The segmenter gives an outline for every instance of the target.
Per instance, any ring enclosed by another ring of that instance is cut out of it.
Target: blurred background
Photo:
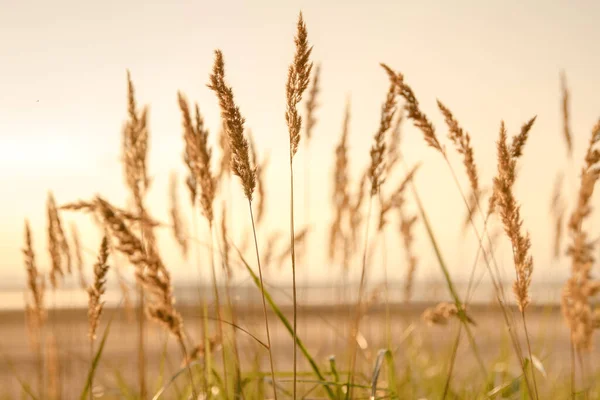
[[[288,304],[292,270],[286,252],[289,245],[289,205],[288,134],[285,119],[285,82],[294,51],[293,40],[299,10],[304,14],[314,63],[321,65],[316,123],[309,144],[304,137],[295,160],[296,232],[308,230],[299,250],[300,303],[305,307],[338,304],[343,283],[356,286],[361,271],[357,260],[344,272],[340,261],[328,257],[329,230],[335,210],[332,200],[335,148],[340,139],[346,104],[350,105],[348,152],[351,190],[356,191],[361,174],[370,163],[369,152],[389,82],[379,63],[383,62],[403,74],[449,150],[450,158],[466,193],[469,185],[460,160],[446,138],[447,128],[437,108],[436,98],[448,106],[470,136],[482,186],[489,189],[496,170],[496,143],[501,120],[505,121],[510,136],[516,134],[524,122],[537,115],[519,170],[515,191],[526,229],[531,235],[534,263],[532,303],[556,305],[570,265],[566,256],[554,257],[554,221],[549,209],[556,177],[562,175],[567,216],[573,208],[583,156],[600,109],[600,55],[598,51],[600,4],[596,1],[455,1],[344,1],[177,1],[1,1],[0,6],[0,159],[0,305],[16,336],[24,327],[22,317],[26,276],[23,265],[24,219],[30,220],[39,267],[44,272],[49,267],[45,202],[50,190],[59,205],[101,194],[118,206],[127,207],[128,196],[121,161],[121,131],[127,116],[127,69],[131,72],[139,105],[149,105],[150,148],[148,170],[152,180],[147,205],[155,220],[169,222],[169,178],[174,172],[178,178],[179,198],[189,232],[202,243],[209,230],[203,217],[193,218],[185,181],[187,171],[182,159],[184,148],[177,90],[198,103],[209,129],[215,167],[221,155],[217,141],[221,122],[217,99],[207,86],[215,49],[223,50],[228,81],[255,140],[260,160],[269,159],[265,172],[266,214],[257,231],[263,253],[271,245],[272,262],[265,266],[266,281],[282,304]],[[408,167],[420,163],[415,181],[453,279],[464,294],[477,249],[477,241],[471,230],[462,231],[466,213],[463,201],[441,156],[425,144],[421,133],[407,120],[401,125],[401,150]],[[160,252],[174,279],[176,301],[184,307],[197,301],[198,287],[209,292],[209,252],[201,246],[184,259],[169,229],[158,229]],[[369,294],[377,295],[386,268],[390,302],[400,305],[406,269],[399,222],[395,213],[388,222],[385,249],[379,240],[370,247]],[[422,223],[417,222],[414,229],[414,251],[418,258],[413,299],[422,303],[450,299]],[[236,176],[226,184],[229,236],[250,258],[253,253],[247,204]],[[89,281],[101,234],[90,217],[79,213],[62,213],[65,226],[78,226]],[[70,309],[86,305],[87,299],[75,276],[66,278],[60,290],[46,304]],[[564,70],[570,95],[570,123],[574,145],[572,162],[567,155],[562,129],[561,74]],[[246,272],[238,267],[232,274],[237,301],[249,305],[261,299]],[[510,243],[501,236],[496,253],[507,283],[514,279]],[[122,300],[117,279],[111,272],[108,281],[107,303],[114,307]],[[494,299],[484,276],[473,297],[475,303],[486,304]],[[390,193],[407,171],[398,169],[385,182],[382,192]],[[123,278],[132,285],[132,270],[123,265]],[[406,209],[415,214],[414,202],[409,197]],[[598,216],[591,217],[590,232],[597,226]],[[351,290],[345,299],[350,303],[356,294]],[[27,346],[22,336],[17,346]],[[489,230],[499,231],[498,221]]]

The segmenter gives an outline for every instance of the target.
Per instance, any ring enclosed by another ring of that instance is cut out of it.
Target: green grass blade
[[[293,338],[293,328],[289,321],[282,312],[272,298],[266,288],[263,289],[265,298],[271,308]],[[296,344],[306,358],[315,374],[319,379],[319,381],[326,381],[317,364],[304,345],[299,336],[296,336]],[[261,288],[260,281],[258,277],[246,261],[237,247],[232,244],[253,280],[255,284],[259,289]],[[324,385],[324,388],[328,396],[332,400],[337,399],[334,393],[328,385]]]
[[[93,377],[96,370],[99,364],[104,348],[110,329],[112,322],[113,318],[112,316],[108,323],[103,334],[100,344],[96,352],[91,365],[90,370],[87,377],[85,386],[80,396],[80,400],[86,400],[88,396],[88,392],[93,389],[91,386]]]
[[[186,373],[187,373],[187,366],[185,366],[180,369],[170,378],[168,382],[159,389],[153,397],[152,400],[157,400],[181,374]],[[192,362],[189,365],[190,367],[201,364],[199,363],[201,362],[197,360]],[[191,390],[191,386],[190,384],[190,388]]]
[[[335,380],[334,382],[338,385],[340,384],[340,379],[339,374],[337,369],[335,356],[331,355],[329,359],[330,365],[331,374],[332,374]],[[336,389],[336,394],[338,399],[341,399],[343,395],[342,393],[341,386],[337,386]]]
[[[377,384],[379,376],[384,359],[385,354],[387,350],[379,350],[374,367],[371,380],[371,398],[374,399],[377,395]]]
[[[474,336],[470,328],[469,324],[474,324],[474,321],[469,318],[466,314],[461,301],[450,276],[449,271],[442,255],[425,210],[419,196],[415,185],[411,181],[411,188],[423,223],[433,248],[440,267],[444,276],[449,291],[457,307],[458,311],[457,315],[461,322],[464,326],[471,346],[475,356],[479,364],[483,374],[487,377],[487,369],[486,369],[475,341]]]
[[[120,394],[122,397],[121,398],[128,400],[134,400],[137,398],[136,397],[123,376],[120,372],[119,370],[115,369],[114,372],[115,381],[116,381]]]
[[[388,389],[389,395],[385,398],[397,399],[395,375],[395,369],[393,361],[393,357],[392,352],[388,349],[383,349],[378,352],[371,379],[371,399],[377,398],[377,391],[381,389],[377,387],[378,380],[381,370],[383,363],[386,362],[388,367]]]
[[[388,389],[390,393],[390,398],[395,399],[399,398],[397,390],[398,387],[396,379],[396,371],[393,353],[391,349],[387,349],[385,353],[385,357],[388,369]]]

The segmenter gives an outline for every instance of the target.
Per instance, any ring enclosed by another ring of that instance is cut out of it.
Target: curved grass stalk
[[[273,360],[270,334],[269,327],[268,316],[266,306],[266,299],[261,265],[254,218],[251,200],[248,200],[250,216],[252,224],[253,235],[258,268],[259,272],[260,290],[261,288],[262,297],[263,313],[264,317],[267,340],[269,359],[271,372],[273,383],[273,392],[275,400],[277,400],[277,392],[275,374],[274,364]]]

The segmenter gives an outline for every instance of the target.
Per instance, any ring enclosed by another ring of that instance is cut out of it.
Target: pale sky
[[[323,244],[331,217],[330,195],[334,148],[339,138],[346,97],[351,96],[352,108],[350,157],[355,180],[369,161],[369,151],[388,83],[378,63],[384,62],[403,73],[445,144],[447,131],[434,102],[441,98],[471,135],[483,186],[489,186],[496,168],[495,147],[500,119],[504,119],[511,135],[531,116],[538,116],[520,164],[516,195],[522,206],[524,225],[532,236],[535,272],[532,280],[562,279],[568,272],[569,262],[551,263],[551,221],[548,213],[551,191],[557,171],[567,171],[566,196],[572,196],[578,188],[577,175],[592,127],[600,115],[600,3],[596,1],[246,1],[26,1],[0,0],[0,188],[0,286],[24,284],[21,252],[24,218],[31,219],[40,268],[47,268],[45,205],[47,190],[53,190],[58,203],[89,198],[96,192],[123,206],[126,198],[120,162],[121,126],[126,117],[126,69],[130,69],[137,91],[137,102],[150,105],[151,144],[149,170],[154,182],[148,202],[155,217],[167,222],[168,176],[175,169],[183,177],[181,126],[175,93],[182,89],[190,99],[198,102],[213,135],[218,131],[219,115],[216,97],[206,86],[216,47],[224,50],[227,78],[262,154],[271,154],[267,182],[269,216],[258,238],[265,245],[268,231],[279,230],[287,238],[289,213],[288,136],[284,119],[286,73],[294,51],[293,39],[298,11],[303,11],[313,49],[313,60],[322,65],[320,106],[311,147],[311,222],[319,221],[310,243],[309,272],[315,280],[334,272],[327,265]],[[416,182],[454,277],[467,277],[476,250],[473,236],[460,237],[464,206],[448,170],[436,152],[426,146],[419,131],[406,124],[401,147],[410,164],[423,161]],[[574,167],[568,169],[561,128],[559,71],[565,69],[571,94],[571,116],[575,145]],[[416,233],[420,278],[440,277],[432,252],[420,225]],[[191,266],[183,262],[169,233],[160,236],[163,256],[177,278],[189,277]],[[395,221],[388,230],[392,278],[403,277],[402,254]],[[239,236],[249,226],[246,205],[236,180],[233,188],[235,228]],[[297,225],[303,226],[304,150],[296,158]],[[86,216],[66,219],[77,222],[86,248],[96,249],[99,236]],[[461,162],[451,150],[456,170],[467,188]],[[289,272],[272,273],[271,279],[287,279]],[[181,200],[189,211],[186,190],[181,186]],[[509,255],[501,258],[513,277]],[[390,185],[401,176],[390,177]]]

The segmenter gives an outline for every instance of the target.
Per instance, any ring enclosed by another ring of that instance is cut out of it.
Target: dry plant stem
[[[94,341],[90,340],[89,352],[90,364],[91,365],[93,364],[94,354]],[[94,400],[93,399],[94,378],[93,373],[90,378],[89,397],[90,400]]]
[[[583,386],[584,392],[584,396],[585,400],[588,400],[589,396],[589,389],[587,383],[587,379],[586,372],[582,358],[582,353],[580,349],[577,349],[577,359],[581,373],[581,381]]]
[[[502,309],[508,329],[512,333],[512,329],[505,303],[505,301],[500,297],[503,296],[503,292],[500,288],[500,284],[496,282],[500,275],[498,266],[496,262],[490,237],[485,224],[484,227],[484,233],[487,237],[489,242],[491,258],[496,271],[497,277],[494,277],[488,257],[486,252],[483,248],[483,239],[476,226],[468,202],[462,190],[456,174],[445,153],[442,153],[445,160],[449,168],[454,181],[459,191],[465,205],[469,213],[469,219],[479,243],[479,248],[483,256],[495,289],[497,299]],[[526,385],[529,393],[533,395],[527,376],[521,349],[518,343],[518,339],[515,332],[515,337],[511,336],[515,350],[519,359]],[[478,208],[481,214],[484,215],[478,202],[476,202]],[[529,342],[529,338],[526,332],[527,343]],[[535,387],[535,394],[537,394],[537,387]],[[464,326],[468,329],[470,327]]]
[[[42,342],[44,333],[44,329],[42,325],[39,331],[39,338],[36,350],[36,364],[37,370],[38,390],[39,396],[43,399],[45,394],[44,391],[45,386],[44,383],[44,371],[43,364],[44,366],[43,351],[43,346]]]
[[[219,251],[223,265],[223,270],[225,271],[226,283],[226,293],[227,307],[229,308],[231,321],[234,327],[238,327],[236,312],[232,301],[231,288],[231,282],[229,273],[227,272],[230,266],[225,264],[224,251],[220,240],[217,240]],[[232,341],[235,360],[235,366],[236,368],[235,373],[236,395],[238,391],[244,399],[244,394],[242,388],[237,386],[240,382],[241,376],[239,351],[237,341],[237,329],[232,329]]]
[[[521,314],[528,349],[529,357],[530,363],[529,361],[530,366],[533,384],[534,391],[536,399],[539,399],[539,395],[535,376],[535,369],[533,363],[531,347],[526,320],[524,311],[522,311]]]
[[[451,378],[453,373],[454,366],[458,348],[459,346],[462,328],[462,324],[459,325],[455,341],[454,342],[452,350],[450,364],[445,383],[443,395],[441,400],[445,400],[447,396],[449,390]]]
[[[144,305],[145,301],[144,296],[144,290],[141,284],[138,283],[137,287],[138,293],[138,363],[139,385],[141,398],[147,398],[145,376],[145,363],[146,365],[145,356],[145,318]]]
[[[346,399],[348,400],[352,398],[352,391],[354,380],[354,375],[356,363],[357,343],[357,338],[360,326],[360,322],[362,313],[362,299],[364,295],[364,290],[366,274],[366,265],[370,224],[369,224],[372,212],[373,194],[369,198],[368,211],[366,221],[366,230],[364,242],[364,248],[362,260],[361,278],[360,280],[357,304],[356,309],[356,313],[350,337],[350,355],[349,372],[347,384]]]
[[[382,231],[382,256],[383,260],[382,260],[384,275],[384,294],[385,308],[386,330],[386,344],[387,348],[391,351],[392,342],[391,337],[391,318],[389,296],[388,274],[387,269],[387,245],[385,231]]]
[[[200,256],[200,252],[198,240],[199,236],[198,233],[198,223],[197,216],[196,203],[194,202],[192,206],[194,235],[196,240],[194,240],[194,244],[196,261],[196,266],[199,277],[201,280]],[[209,398],[210,398],[211,393],[209,389],[209,385],[211,381],[210,377],[211,375],[208,371],[208,362],[210,358],[205,356],[203,360],[204,367],[203,380],[203,384]],[[205,294],[202,290],[198,282],[198,290],[199,300],[202,306],[203,313],[205,311],[207,303]],[[203,321],[200,321],[200,331],[203,332],[204,328]]]
[[[213,288],[215,299],[215,305],[218,322],[217,326],[220,343],[224,346],[225,345],[223,331],[223,326],[222,322],[223,320],[221,312],[220,298],[217,283],[215,262],[214,259],[214,234],[213,224],[211,220],[209,223],[209,227],[211,239],[211,258],[212,280]],[[227,369],[226,356],[225,351],[221,351],[224,373],[224,382],[225,394],[226,398],[229,398],[228,389],[228,383],[227,385],[228,377]]]
[[[273,382],[272,386],[273,388],[274,399],[277,400],[277,387],[275,377],[274,366],[272,354],[271,340],[270,335],[268,318],[266,306],[266,300],[264,290],[264,286],[258,245],[256,232],[251,200],[248,200],[250,214],[252,225],[253,234],[259,274],[263,307],[263,311],[267,341],[271,375]]]
[[[190,362],[186,360],[188,360],[188,353],[182,336],[178,336],[177,339],[178,342],[181,350],[183,359],[187,361],[186,364],[192,391],[193,398],[194,400],[198,399],[198,394],[197,394],[193,378],[193,374],[191,369]]]
[[[388,274],[387,267],[387,243],[386,238],[385,225],[380,231],[382,242],[382,259],[384,279],[384,292],[385,310],[386,332],[386,344],[387,348],[391,350],[392,341],[391,340],[391,326],[389,296]],[[383,196],[380,190],[379,192],[379,201],[381,206],[383,203]]]
[[[575,400],[576,396],[575,387],[576,386],[575,381],[575,354],[574,345],[573,341],[571,341],[570,350],[570,376],[571,398]]]
[[[145,296],[144,289],[141,283],[137,282],[138,300],[138,365],[139,383],[140,397],[143,399],[147,398],[146,382],[145,335],[145,313],[144,309],[145,301]],[[140,235],[142,246],[144,249],[144,230],[143,226],[139,226],[141,230]],[[139,215],[145,215],[142,210]]]
[[[294,193],[293,154],[290,148],[290,244],[292,268],[293,310],[293,398],[296,399],[297,387],[297,347],[296,343],[297,331],[297,299],[296,276],[295,247],[294,213]]]

